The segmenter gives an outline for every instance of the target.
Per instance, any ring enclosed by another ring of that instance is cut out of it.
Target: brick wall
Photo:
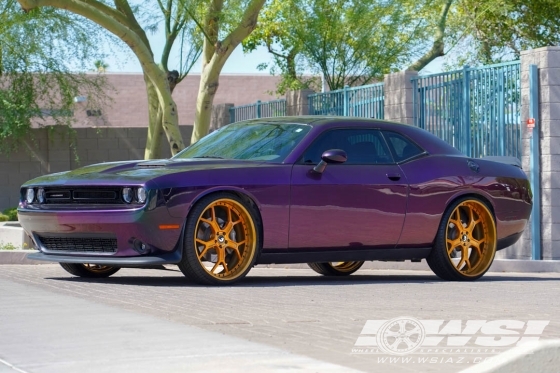
[[[74,127],[78,128],[95,126],[102,127],[148,127],[147,97],[143,75],[139,74],[116,74],[106,73],[108,84],[114,88],[106,92],[113,102],[102,108],[94,108],[88,107],[87,103],[76,103],[74,112],[76,121]],[[238,105],[256,102],[257,100],[268,101],[277,98],[267,93],[275,91],[279,78],[274,76],[266,75],[259,75],[225,74],[220,76],[220,84],[214,100],[214,105],[226,103],[234,103]],[[193,125],[194,121],[196,101],[200,79],[200,74],[190,74],[174,89],[173,97],[178,107],[179,125]],[[100,109],[102,114],[101,118],[87,117],[85,109]]]

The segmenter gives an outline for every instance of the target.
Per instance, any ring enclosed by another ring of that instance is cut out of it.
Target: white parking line
[[[15,371],[19,373],[28,373],[28,372],[18,368],[17,367],[2,359],[0,359],[0,363],[1,363],[5,365]]]

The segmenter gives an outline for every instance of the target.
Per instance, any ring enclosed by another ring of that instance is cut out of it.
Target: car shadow
[[[370,284],[374,285],[388,284],[445,283],[450,283],[433,275],[424,273],[420,274],[408,274],[363,274],[357,273],[350,276],[338,277],[331,277],[316,275],[307,276],[295,275],[270,276],[256,275],[249,275],[232,286],[241,287],[277,287],[300,286],[337,286]],[[193,283],[183,276],[169,276],[162,274],[162,276],[154,276],[152,272],[149,276],[126,276],[125,273],[120,272],[112,277],[99,279],[72,277],[48,277],[47,280],[82,283],[99,283],[132,286],[171,287],[183,287],[187,286],[198,287],[206,286]],[[536,277],[521,273],[517,274],[497,275],[490,273],[475,282],[525,282],[559,281],[560,277]],[[179,270],[165,269],[164,272],[177,272]]]

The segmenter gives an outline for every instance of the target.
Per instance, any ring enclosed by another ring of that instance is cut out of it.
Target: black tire
[[[353,262],[336,262],[340,264],[335,265],[329,262],[323,263],[307,263],[309,267],[319,274],[327,276],[347,276],[357,271],[365,263],[362,261],[357,261]]]
[[[189,279],[197,283],[205,285],[230,285],[242,279],[254,265],[262,247],[262,222],[254,207],[234,194],[220,192],[204,197],[193,207],[188,216],[184,233],[184,242],[182,259],[178,266],[184,275]]]
[[[61,267],[69,273],[75,276],[87,278],[105,278],[110,276],[119,271],[121,269],[118,267],[114,267],[98,265],[90,264],[64,263],[59,263]]]
[[[443,215],[432,250],[427,258],[427,262],[432,271],[440,278],[450,281],[472,281],[478,279],[486,273],[493,261],[496,251],[497,239],[495,219],[489,207],[482,201],[473,197],[465,197],[459,199],[451,204]]]

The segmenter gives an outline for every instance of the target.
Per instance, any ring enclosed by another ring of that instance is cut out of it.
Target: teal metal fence
[[[467,66],[460,70],[432,75],[415,77],[412,80],[413,88],[414,124],[435,134],[471,157],[478,157],[492,155],[501,155],[521,157],[521,120],[520,116],[521,102],[520,61],[505,63],[474,68]]]
[[[286,99],[280,99],[266,102],[257,101],[256,103],[234,107],[230,108],[230,122],[232,123],[244,120],[259,118],[286,116]]]
[[[310,115],[330,115],[373,118],[384,119],[384,83],[377,83],[358,87],[345,87],[344,89],[321,93],[313,94],[308,96],[309,108]]]

